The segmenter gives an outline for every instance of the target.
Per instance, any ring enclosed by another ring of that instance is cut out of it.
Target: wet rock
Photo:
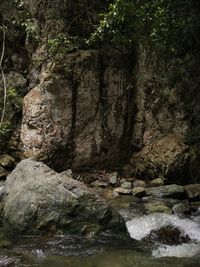
[[[157,187],[165,185],[164,184],[164,179],[162,178],[156,178],[158,179],[151,180],[149,184],[151,188],[152,187]]]
[[[157,212],[162,213],[166,213],[171,214],[172,212],[172,210],[162,202],[156,201],[152,202],[146,203],[145,204],[144,206],[148,214],[149,214]]]
[[[190,199],[199,199],[200,197],[200,184],[192,184],[184,186],[186,193],[187,198]]]
[[[127,189],[131,189],[132,187],[132,183],[130,182],[126,182],[126,181],[122,183],[121,186],[122,188]]]
[[[137,197],[141,198],[146,196],[146,193],[145,188],[141,187],[136,187],[132,189],[132,194]]]
[[[192,202],[194,201],[190,202],[190,207],[192,214],[196,215],[194,216],[199,216],[200,214],[200,202],[198,201],[196,201]]]
[[[101,232],[106,230],[112,233],[126,233],[126,229],[124,221],[119,214],[112,210],[106,203],[106,202],[95,194],[86,186],[82,183],[69,177],[57,173],[41,162],[37,162],[31,159],[27,159],[20,162],[12,173],[7,178],[3,192],[4,194],[3,200],[4,206],[4,227],[10,231],[20,234],[31,234],[50,233],[54,234],[59,233],[83,233],[85,228],[90,229],[91,226]]]
[[[15,266],[16,262],[15,260],[6,256],[2,257],[0,257],[0,267],[10,267]]]
[[[7,154],[4,154],[0,156],[0,165],[5,168],[9,168],[7,169],[14,167],[15,163],[15,159],[11,156]]]
[[[99,195],[103,198],[109,200],[111,200],[115,198],[115,197],[112,190],[107,189],[103,189],[101,193]]]
[[[109,175],[108,179],[109,177],[109,183],[112,185],[116,185],[117,181],[118,174],[116,173],[118,172],[114,172],[110,174]]]
[[[181,215],[189,215],[191,214],[191,210],[188,204],[189,203],[178,203],[174,205],[172,209],[174,214]]]
[[[108,183],[103,181],[102,181],[97,180],[93,182],[92,181],[91,186],[96,187],[107,187],[108,185]]]
[[[135,180],[133,184],[134,187],[146,187],[146,185],[145,181],[141,180]]]
[[[119,188],[115,188],[113,191],[114,196],[116,194],[127,195],[131,195],[132,193],[132,189],[126,189],[121,187],[117,187]]]
[[[183,199],[185,196],[185,191],[184,187],[179,185],[173,184],[172,185],[160,186],[161,187],[147,188],[146,191],[147,195],[152,195],[158,197],[170,198]]]
[[[191,240],[188,235],[184,236],[183,235],[179,229],[173,226],[168,225],[168,226],[161,227],[160,229],[156,230],[151,230],[149,234],[143,239],[145,241],[156,242],[168,245],[180,245],[184,243],[189,243]]]

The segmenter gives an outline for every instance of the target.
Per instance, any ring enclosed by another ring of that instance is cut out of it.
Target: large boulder
[[[4,227],[18,234],[59,234],[75,233],[92,235],[104,231],[109,231],[113,233],[127,234],[125,224],[121,216],[110,208],[106,203],[82,183],[64,175],[57,173],[41,162],[37,162],[31,159],[27,159],[21,161],[14,170],[8,177],[3,191],[4,213]]]
[[[161,138],[156,138],[143,147],[141,151],[137,153],[133,154],[133,155],[130,161],[130,165],[134,170],[134,165],[137,169],[137,174],[143,177],[152,179],[152,177],[160,176],[164,176],[166,180],[170,180],[170,183],[174,182],[179,183],[177,182],[184,181],[185,173],[187,170],[189,165],[191,154],[190,154],[188,146],[184,144],[181,140],[176,137],[176,136],[172,134]]]

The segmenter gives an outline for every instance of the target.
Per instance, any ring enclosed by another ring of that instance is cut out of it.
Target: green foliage
[[[0,140],[4,139],[5,138],[9,135],[10,135],[10,134],[12,130],[12,126],[10,122],[3,122],[0,126]]]
[[[15,88],[8,88],[7,91],[7,99],[6,110],[6,114],[5,118],[3,122],[0,126],[0,139],[5,139],[9,136],[13,129],[12,120],[13,114],[15,114],[17,112],[21,111],[22,107],[22,97],[20,96]],[[0,112],[3,105],[2,100],[1,98],[0,105]]]
[[[53,39],[49,39],[48,42],[48,52],[50,56],[58,55],[62,55],[73,51],[77,49],[78,49],[79,45],[79,39],[76,37],[71,37],[64,35],[66,34],[60,33],[57,37]]]
[[[13,107],[15,107],[13,108],[17,111],[21,110],[22,106],[22,97],[20,96],[15,88],[8,88],[7,93],[7,100],[9,105]]]
[[[108,12],[101,15],[101,19],[99,25],[91,36],[89,42],[90,43],[107,39],[113,42],[127,46],[132,44],[135,40],[140,39],[147,38],[155,45],[162,48],[166,48],[172,52],[176,52],[180,47],[184,47],[190,36],[193,16],[192,11],[192,0],[181,0],[177,1],[173,0],[115,0],[109,7]]]
[[[99,25],[91,36],[88,42],[90,44],[97,41],[101,41],[105,39],[107,39],[115,43],[121,43],[125,45],[130,44],[132,43],[133,39],[135,22],[134,1],[126,0],[128,1],[120,0],[116,0],[112,5],[111,3],[108,9],[108,13],[100,14],[100,23]]]
[[[26,20],[21,22],[21,27],[22,25],[25,29],[26,35],[27,35],[26,38],[28,41],[33,41],[35,42],[39,41],[39,27],[36,20],[32,18],[27,18]]]

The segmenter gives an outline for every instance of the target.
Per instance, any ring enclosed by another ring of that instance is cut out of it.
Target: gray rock
[[[172,185],[160,186],[161,187],[147,188],[146,190],[146,194],[148,195],[152,195],[158,197],[170,198],[183,199],[185,196],[185,191],[184,187],[179,185],[173,184]]]
[[[141,198],[147,195],[146,194],[145,188],[141,187],[136,187],[132,189],[132,191],[133,195],[137,197],[141,197]]]
[[[117,172],[112,172],[114,173],[109,174],[109,182],[111,185],[115,185],[117,182],[117,176],[118,176]]]
[[[130,182],[126,182],[126,181],[122,183],[121,186],[122,188],[127,189],[131,189],[132,187],[132,183]]]
[[[200,196],[200,184],[189,184],[191,185],[187,185],[183,188],[185,188],[187,198],[190,199],[196,199],[198,198],[199,200]]]
[[[146,187],[146,185],[145,181],[141,180],[135,180],[133,184],[134,187]]]
[[[162,178],[159,178],[155,179],[149,182],[151,183],[149,185],[152,187],[156,187],[165,185],[164,184],[164,180]]]
[[[115,188],[113,191],[113,194],[114,196],[118,194],[127,195],[131,195],[132,193],[132,189],[126,189],[121,187],[117,187],[119,188]]]
[[[98,187],[107,187],[108,185],[108,183],[103,181],[102,181],[97,180],[93,182],[92,181],[91,186]]]
[[[190,209],[187,203],[178,203],[174,205],[172,209],[175,214],[180,215],[187,215],[191,213]]]
[[[11,156],[7,154],[4,154],[0,156],[0,165],[5,168],[11,168],[13,167],[15,163],[15,159]]]
[[[8,177],[5,184],[3,201],[4,205],[4,226],[15,233],[32,234],[49,233],[80,233],[84,234],[87,228],[87,233],[91,234],[90,230],[95,233],[107,230],[113,233],[126,233],[126,229],[124,221],[119,214],[114,211],[108,206],[104,200],[100,198],[82,183],[60,174],[52,170],[44,164],[31,159],[27,159],[21,161],[14,170]]]

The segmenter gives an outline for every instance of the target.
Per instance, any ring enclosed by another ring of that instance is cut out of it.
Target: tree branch
[[[6,108],[7,92],[6,80],[5,77],[2,65],[5,53],[5,47],[6,35],[5,26],[4,23],[2,27],[3,31],[3,36],[2,51],[0,61],[0,70],[2,75],[3,83],[4,93],[3,106],[2,115],[0,121],[0,128],[1,128],[5,115]]]

